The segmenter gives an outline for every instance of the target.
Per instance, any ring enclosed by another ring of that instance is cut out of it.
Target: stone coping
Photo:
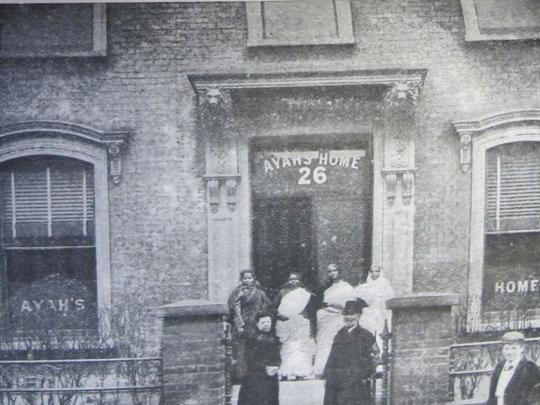
[[[220,316],[225,314],[228,312],[228,308],[226,304],[204,300],[182,300],[159,307],[160,313],[161,316],[166,318],[177,317],[193,317],[216,316]]]
[[[448,293],[417,293],[406,296],[393,298],[388,300],[386,303],[386,308],[391,310],[400,309],[428,308],[453,306],[459,304],[459,295]]]

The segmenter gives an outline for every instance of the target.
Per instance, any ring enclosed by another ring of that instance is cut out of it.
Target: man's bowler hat
[[[348,315],[361,314],[364,307],[368,307],[369,306],[363,299],[359,298],[358,298],[354,300],[350,300],[345,303],[345,306],[343,312],[344,315]]]

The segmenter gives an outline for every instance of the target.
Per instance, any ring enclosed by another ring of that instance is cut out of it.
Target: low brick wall
[[[393,354],[390,367],[390,396],[392,405],[434,405],[445,404],[448,400],[449,347],[455,340],[455,325],[452,308],[458,304],[458,296],[449,294],[433,294],[417,294],[410,296],[391,299],[387,303],[387,308],[392,310],[392,342]]]
[[[225,379],[224,366],[224,347],[222,343],[223,331],[222,318],[227,306],[206,301],[182,301],[161,307],[163,319],[163,332],[162,349],[164,380],[164,405],[222,405],[224,398]]]

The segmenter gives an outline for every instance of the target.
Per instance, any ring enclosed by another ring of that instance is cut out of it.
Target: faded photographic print
[[[0,405],[540,405],[540,0],[324,0],[71,2],[0,0]]]

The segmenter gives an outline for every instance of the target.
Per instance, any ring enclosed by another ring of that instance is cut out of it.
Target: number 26
[[[298,181],[298,184],[303,185],[307,185],[311,184],[311,177],[316,184],[322,184],[326,182],[327,178],[325,171],[326,171],[326,168],[322,166],[317,166],[312,173],[310,167],[301,167],[299,170],[301,176]]]

